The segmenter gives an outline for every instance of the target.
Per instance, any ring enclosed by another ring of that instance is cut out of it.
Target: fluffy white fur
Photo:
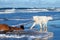
[[[50,16],[33,16],[33,20],[35,21],[33,25],[32,25],[30,29],[31,29],[37,24],[39,24],[41,29],[39,30],[42,31],[42,27],[46,32],[47,30],[47,25],[48,21],[54,19]]]

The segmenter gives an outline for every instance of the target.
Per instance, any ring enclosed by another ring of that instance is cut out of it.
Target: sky
[[[9,7],[16,8],[43,8],[56,7],[60,7],[60,0],[0,0],[0,8],[5,8]]]

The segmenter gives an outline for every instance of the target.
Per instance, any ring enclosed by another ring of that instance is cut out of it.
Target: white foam
[[[18,34],[11,35],[7,34],[9,35],[5,34],[0,34],[0,38],[25,38],[23,37],[31,38],[35,38],[46,39],[53,37],[53,33],[51,32],[47,32],[47,33],[43,35],[44,34],[38,35],[39,34],[35,35],[29,35],[31,34],[24,35],[26,34],[16,35]]]
[[[26,36],[24,35],[21,36],[17,35],[12,35],[0,34],[0,38],[22,38]]]
[[[27,9],[23,10],[18,11],[20,12],[48,12],[48,10],[46,9]]]
[[[0,14],[8,14],[16,12],[15,11],[15,9],[6,9],[4,12],[0,12]]]

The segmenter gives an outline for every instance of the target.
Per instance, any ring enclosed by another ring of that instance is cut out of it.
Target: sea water
[[[48,22],[48,30],[49,32],[53,32],[54,34],[53,38],[49,39],[45,39],[48,40],[60,40],[60,12],[35,12],[37,13],[33,12],[29,13],[31,12],[17,12],[13,13],[9,14],[11,13],[6,14],[4,13],[5,14],[0,14],[0,19],[4,18],[3,19],[5,20],[0,20],[0,24],[8,24],[9,26],[14,25],[21,24],[22,23],[26,23],[30,21],[33,21],[31,20],[6,20],[11,18],[14,19],[12,18],[18,19],[16,18],[20,19],[21,18],[26,19],[30,19],[34,17],[32,16],[52,16],[54,19],[53,20]],[[27,39],[25,36],[24,39],[23,38],[19,39],[21,38],[0,38],[0,40],[39,40],[41,39],[30,39],[32,38]],[[33,22],[31,23],[27,23],[29,24],[24,25],[25,29],[28,29],[32,26]],[[35,28],[36,29],[39,31],[39,25],[36,25]]]

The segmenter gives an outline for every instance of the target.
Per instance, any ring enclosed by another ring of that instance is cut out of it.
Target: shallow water
[[[60,32],[60,15],[59,17],[60,13],[60,12],[44,12],[32,13],[24,13],[18,12],[20,13],[15,12],[17,13],[7,14],[0,14],[0,18],[4,18],[2,19],[7,18],[28,18],[29,19],[33,17],[34,16],[52,16],[53,18],[53,20],[48,22],[48,30],[49,32],[53,32],[54,34],[53,38],[49,39],[45,39],[48,40],[59,40],[60,38],[60,34],[59,36]],[[26,23],[30,21],[33,21],[31,20],[0,20],[0,24],[7,24],[11,26],[12,25],[21,24],[22,23]],[[20,38],[22,39],[18,38],[19,39],[15,38],[0,38],[0,40],[32,40],[30,39],[32,38],[28,38],[24,37],[26,38]],[[32,27],[33,22],[31,23],[29,23],[25,25],[25,29],[29,29],[30,27],[31,25]],[[39,26],[36,25],[35,28],[38,29],[39,29]],[[31,39],[33,40],[40,40],[40,39]],[[44,40],[42,38],[41,40]]]

